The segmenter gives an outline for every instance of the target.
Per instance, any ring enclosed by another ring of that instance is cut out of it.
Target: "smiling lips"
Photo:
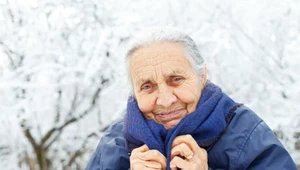
[[[167,112],[158,114],[159,118],[163,121],[166,121],[174,119],[179,117],[181,114],[182,109],[178,110],[176,110],[171,112]]]

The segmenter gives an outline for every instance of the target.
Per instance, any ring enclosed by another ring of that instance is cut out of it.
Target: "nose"
[[[159,90],[158,95],[156,102],[156,104],[162,106],[166,108],[171,106],[171,105],[177,101],[177,98],[173,93],[172,89],[171,89],[167,87],[164,88]]]

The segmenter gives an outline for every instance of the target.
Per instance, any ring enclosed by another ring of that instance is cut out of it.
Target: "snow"
[[[78,120],[65,126],[62,131],[56,131],[42,146],[50,145],[46,157],[52,161],[52,169],[61,169],[68,164],[71,157],[77,150],[84,153],[68,166],[72,169],[84,169],[105,128],[113,121],[122,117],[126,108],[126,100],[130,91],[124,60],[127,45],[130,39],[137,31],[154,26],[169,26],[184,30],[194,39],[207,63],[211,80],[222,87],[224,91],[237,101],[245,104],[255,111],[277,134],[296,162],[300,164],[300,150],[296,150],[296,142],[300,143],[300,138],[295,134],[300,132],[300,24],[300,0],[280,0],[223,1],[217,0],[205,1],[195,0],[191,1],[169,0],[165,1],[131,0],[91,1],[71,0],[45,1],[30,0],[25,3],[21,0],[0,0],[0,120],[1,124],[0,133],[0,169],[29,169],[29,162],[36,159],[31,142],[25,136],[24,131],[28,130],[38,144],[52,128],[58,129],[74,117]]]

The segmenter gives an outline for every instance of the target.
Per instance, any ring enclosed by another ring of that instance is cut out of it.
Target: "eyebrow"
[[[137,79],[136,84],[139,86],[147,82],[154,82],[154,80],[150,78],[145,78],[147,79],[140,78],[142,79]]]
[[[183,70],[180,69],[177,69],[173,70],[173,71],[169,73],[164,75],[165,78],[168,78],[172,76],[181,75],[183,74]]]
[[[166,74],[164,74],[164,78],[167,79],[173,76],[179,75],[182,76],[183,72],[181,69],[176,69],[171,72]],[[152,78],[139,78],[136,80],[136,84],[139,86],[147,82],[154,82],[154,79]]]

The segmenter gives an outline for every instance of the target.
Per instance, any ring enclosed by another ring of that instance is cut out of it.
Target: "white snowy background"
[[[129,84],[127,80],[124,59],[126,46],[133,35],[142,29],[155,26],[171,26],[185,31],[194,39],[207,63],[212,81],[222,87],[224,91],[237,101],[251,107],[272,128],[289,151],[296,163],[300,165],[300,0],[192,0],[188,1],[178,0],[52,0],[0,0],[0,169],[45,170],[55,169],[59,170],[84,169],[97,145],[104,130],[115,120],[123,116],[126,105],[126,101],[129,91]]]

